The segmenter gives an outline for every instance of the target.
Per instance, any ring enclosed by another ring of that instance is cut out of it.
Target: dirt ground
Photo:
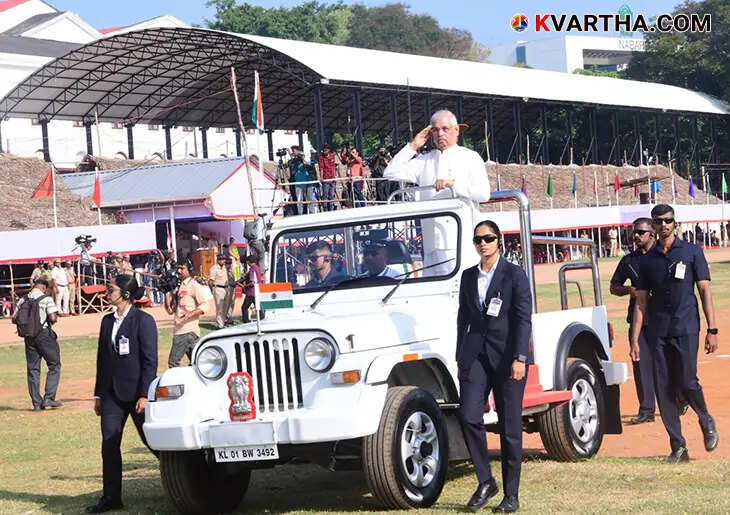
[[[696,414],[690,409],[682,419],[683,430],[692,460],[723,459],[730,458],[730,394],[727,369],[730,364],[730,342],[721,336],[719,351],[711,355],[700,354],[698,361],[698,373],[710,411],[715,419],[720,437],[720,446],[712,453],[705,452]],[[615,457],[663,456],[669,453],[668,439],[658,412],[655,422],[633,426],[628,420],[639,411],[628,352],[628,341],[624,330],[617,328],[613,359],[626,362],[629,369],[630,378],[621,388],[621,411],[624,424],[624,434],[605,436],[599,455]],[[55,330],[64,338],[97,335],[102,313],[61,318]],[[62,383],[63,394],[59,398],[66,403],[65,409],[92,409],[91,393],[93,386],[91,379]],[[21,344],[13,326],[8,319],[0,319],[0,346]],[[559,265],[538,265],[536,269],[536,283],[556,282]],[[730,306],[716,306],[718,326],[721,335],[730,335]],[[160,307],[146,309],[157,321],[160,328],[171,327],[170,316]],[[707,256],[709,262],[730,261],[730,249],[708,251]],[[539,434],[525,435],[524,449],[542,449]],[[615,267],[615,262],[601,263],[601,277],[609,277]],[[499,448],[498,436],[489,434],[488,440],[491,449]],[[240,313],[241,299],[238,299],[234,313]],[[12,393],[5,391],[0,397],[6,397]]]

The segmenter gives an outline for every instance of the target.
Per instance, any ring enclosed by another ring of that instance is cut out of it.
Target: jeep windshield
[[[458,250],[460,243],[459,220],[450,214],[407,217],[387,220],[354,221],[348,224],[293,229],[280,233],[272,245],[273,282],[290,282],[295,293],[323,291],[342,282],[342,289],[389,285],[393,285],[405,277],[407,273],[426,267],[430,268],[410,274],[406,282],[440,279],[452,276],[458,268]]]

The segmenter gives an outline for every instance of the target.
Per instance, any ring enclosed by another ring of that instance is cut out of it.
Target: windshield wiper
[[[384,306],[388,301],[399,287],[408,279],[410,275],[430,268],[436,267],[455,260],[455,258],[451,258],[446,260],[423,267],[419,269],[415,269],[408,272],[402,274],[404,277],[398,281],[388,293],[381,301]]]

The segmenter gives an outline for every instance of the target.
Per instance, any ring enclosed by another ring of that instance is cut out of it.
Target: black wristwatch
[[[527,359],[527,356],[519,354],[515,359],[515,360],[520,362],[522,363],[526,363]]]
[[[718,333],[718,329],[716,328],[708,328],[707,331],[708,334],[717,335]]]

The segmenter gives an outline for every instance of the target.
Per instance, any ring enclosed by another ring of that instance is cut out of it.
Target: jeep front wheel
[[[559,461],[578,461],[588,459],[597,453],[601,445],[603,436],[604,402],[601,384],[594,370],[588,362],[575,358],[568,358],[566,371],[568,388],[572,391],[573,397],[568,403],[552,408],[538,417],[539,428],[542,441],[549,456]]]
[[[444,486],[448,460],[448,441],[444,417],[434,398],[426,391],[413,386],[389,388],[377,433],[363,439],[363,468],[368,484],[376,499],[389,508],[404,509],[429,507],[436,502]]]
[[[161,482],[175,508],[181,513],[190,514],[225,513],[233,511],[240,503],[248,488],[250,477],[250,470],[240,470],[232,473],[225,469],[223,465],[216,464],[211,466],[206,461],[204,451],[162,451],[160,457]]]

